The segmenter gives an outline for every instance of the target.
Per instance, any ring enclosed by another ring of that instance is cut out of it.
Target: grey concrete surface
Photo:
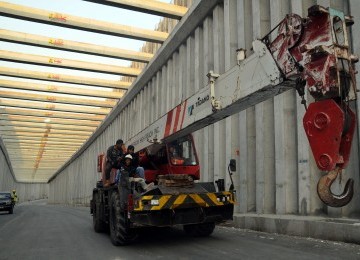
[[[94,232],[92,228],[92,220],[87,207],[71,207],[48,205],[44,200],[30,203],[23,203],[16,207],[13,215],[0,213],[0,259],[111,259],[218,259],[222,258],[231,259],[360,259],[360,246],[355,244],[337,243],[329,241],[270,234],[239,229],[226,225],[217,228],[212,236],[204,238],[194,238],[186,236],[180,228],[168,229],[142,229],[139,239],[133,244],[125,247],[116,247],[111,244],[108,234],[99,234]]]
[[[340,218],[336,218],[312,216],[281,215],[265,214],[259,215],[257,214],[234,214],[234,226],[239,228],[265,232],[298,236],[307,237],[351,243],[360,244],[360,219]]]

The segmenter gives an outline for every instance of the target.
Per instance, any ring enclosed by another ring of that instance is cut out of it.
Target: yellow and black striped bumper
[[[168,195],[153,195],[143,196],[138,200],[135,201],[134,212],[147,211],[159,211],[167,209],[171,210],[188,208],[201,207],[203,208],[223,206],[235,203],[234,196],[233,192],[218,192],[214,193],[204,193],[190,194]]]
[[[233,219],[234,202],[235,204],[234,193],[230,192],[217,192],[213,193],[194,193],[174,195],[155,195],[143,196],[137,200],[135,200],[134,209],[130,214],[130,218],[133,223],[150,226],[168,226],[192,224],[208,222],[216,222],[216,223]]]

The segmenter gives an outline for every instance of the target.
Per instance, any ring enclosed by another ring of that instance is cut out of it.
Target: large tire
[[[215,224],[214,222],[211,222],[207,223],[194,224],[184,225],[183,227],[184,231],[188,234],[192,236],[199,237],[203,237],[208,236],[212,234],[215,228]]]
[[[9,210],[9,214],[13,214],[13,207]]]
[[[100,204],[100,198],[98,193],[94,193],[93,198],[94,205],[93,212],[93,227],[95,231],[95,232],[100,233],[105,232],[107,226],[105,222],[101,220],[100,213],[100,207],[99,202]]]
[[[130,243],[136,239],[137,235],[135,230],[129,228],[129,224],[127,218],[127,212],[121,210],[120,205],[120,197],[118,192],[113,192],[111,196],[110,203],[110,217],[109,215],[110,221],[110,234],[111,242],[116,246],[122,245],[126,245]]]

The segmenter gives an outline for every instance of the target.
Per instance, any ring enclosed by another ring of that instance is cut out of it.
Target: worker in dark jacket
[[[135,153],[134,152],[134,147],[133,145],[129,145],[127,149],[127,153],[124,155],[130,154],[132,157],[132,161],[131,165],[133,168],[135,172],[135,176],[141,178],[145,179],[144,168],[140,166],[139,165],[139,158],[137,154]]]
[[[120,140],[117,140],[115,145],[110,146],[107,151],[106,158],[105,174],[105,178],[104,187],[108,187],[111,185],[110,181],[110,177],[111,169],[114,168],[118,169],[121,167],[121,163],[122,159],[123,159],[125,146],[123,140],[119,139]]]
[[[120,180],[122,175],[127,174],[129,177],[129,181],[132,182],[132,181],[140,183],[141,187],[142,187],[143,191],[148,191],[154,188],[154,184],[153,182],[147,185],[144,179],[138,176],[137,175],[134,170],[136,169],[132,166],[133,158],[130,154],[126,154],[124,157],[123,162],[117,174],[115,181],[117,184]]]

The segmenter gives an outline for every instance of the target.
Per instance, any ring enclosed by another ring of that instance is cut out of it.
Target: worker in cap
[[[133,158],[131,154],[127,154],[124,158],[124,162],[121,167],[116,178],[116,182],[119,182],[121,177],[121,176],[125,176],[128,175],[129,177],[129,181],[132,181],[140,183],[141,186],[144,191],[147,191],[153,188],[154,184],[155,183],[149,183],[151,184],[147,185],[144,178],[140,178],[135,176],[135,170],[136,170],[132,165]]]
[[[113,168],[118,169],[121,167],[121,162],[123,158],[124,154],[125,145],[122,139],[118,139],[115,145],[110,146],[107,151],[106,157],[105,174],[104,187],[108,187],[111,185],[110,180],[110,175],[111,171]]]

